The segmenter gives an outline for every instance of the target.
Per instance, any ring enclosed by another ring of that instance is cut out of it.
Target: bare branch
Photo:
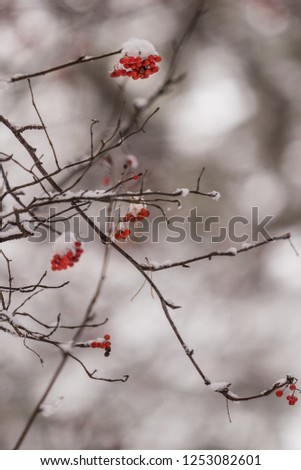
[[[37,77],[42,76],[60,70],[77,65],[95,61],[108,57],[122,53],[121,52],[121,48],[120,50],[96,56],[82,56],[72,61],[56,66],[37,72],[29,74],[21,75],[16,75],[8,80],[8,81],[12,83]]]

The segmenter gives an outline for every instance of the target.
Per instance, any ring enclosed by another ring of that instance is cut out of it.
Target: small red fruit
[[[109,176],[105,176],[102,180],[102,184],[105,186],[108,186],[111,182],[111,180]]]
[[[284,390],[277,389],[275,393],[277,397],[282,397],[284,392],[282,391]]]
[[[109,339],[111,338],[109,334],[105,334],[104,337],[105,340],[107,341],[111,340]]]
[[[290,390],[292,391],[296,390],[296,388],[295,384],[291,384],[289,387]]]

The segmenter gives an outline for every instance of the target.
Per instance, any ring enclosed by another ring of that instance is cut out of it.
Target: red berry
[[[104,337],[104,339],[108,341],[109,339],[110,341],[110,337],[111,338],[109,334],[105,334]]]
[[[133,180],[138,180],[139,178],[139,174],[134,174],[133,176]]]
[[[156,62],[160,62],[162,60],[160,56],[155,56],[154,59]]]
[[[95,341],[94,340],[91,344],[92,349],[93,348],[97,348],[98,343]]]
[[[143,218],[147,217],[151,214],[150,213],[147,209],[143,208],[142,208],[139,213],[140,216],[143,216]]]
[[[100,348],[103,349],[105,349],[105,342],[100,342],[102,343],[98,343]]]
[[[282,391],[284,390],[277,389],[275,393],[277,397],[282,397],[284,392]]]
[[[289,387],[290,390],[292,391],[296,390],[296,388],[295,384],[291,384]]]
[[[102,184],[106,186],[110,184],[111,180],[109,176],[105,176],[102,180]]]
[[[131,213],[127,213],[124,218],[124,221],[128,222],[129,221],[134,221],[135,219],[135,218]]]

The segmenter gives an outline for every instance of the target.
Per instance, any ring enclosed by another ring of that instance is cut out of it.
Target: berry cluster
[[[150,213],[146,208],[142,207],[139,211],[140,212],[134,213],[129,212],[125,214],[124,221],[126,222],[130,222],[141,221],[145,218],[149,217]]]
[[[100,338],[94,341],[92,341],[91,346],[91,348],[100,348],[105,350],[104,356],[107,357],[110,355],[111,351],[111,344],[110,340],[111,338],[109,334],[105,334],[104,337],[105,338]]]
[[[295,405],[298,400],[298,398],[295,394],[296,391],[301,391],[295,387],[297,386],[293,383],[289,385],[289,390],[293,393],[288,394],[286,397],[287,401],[288,399],[288,404],[291,406]],[[284,390],[280,389],[277,389],[275,393],[276,396],[278,397],[282,397],[284,394]]]
[[[147,79],[151,75],[158,72],[159,68],[157,64],[162,60],[160,55],[155,55],[151,54],[144,58],[140,55],[136,56],[128,56],[126,55],[119,60],[119,63],[110,74],[111,78],[126,77],[130,77],[134,80],[141,79]]]
[[[53,271],[58,270],[64,270],[68,268],[69,267],[73,267],[75,262],[78,262],[83,251],[81,242],[75,241],[74,243],[74,247],[73,249],[69,249],[64,255],[55,254],[52,259],[51,262],[51,268]]]
[[[149,217],[150,213],[145,204],[137,202],[131,203],[125,216],[120,219],[120,224],[124,226],[116,230],[114,235],[115,239],[120,240],[124,240],[130,236],[131,232],[128,228],[124,227],[125,223],[131,222],[133,223],[137,221],[141,221],[146,218]]]
[[[114,235],[116,240],[124,240],[129,237],[129,236],[131,232],[130,230],[126,228],[122,228],[122,229],[117,230]]]

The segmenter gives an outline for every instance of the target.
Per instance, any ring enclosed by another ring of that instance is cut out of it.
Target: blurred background
[[[208,198],[186,196],[180,211],[172,206],[169,215],[185,215],[194,206],[202,216],[220,216],[223,226],[236,214],[250,219],[251,207],[258,205],[261,217],[274,215],[269,230],[273,236],[290,231],[295,248],[301,251],[301,158],[301,3],[297,0],[209,0],[207,9],[182,51],[177,69],[186,78],[150,108],[160,105],[160,110],[147,125],[146,134],[138,134],[110,154],[115,166],[111,178],[118,178],[126,154],[134,154],[139,160],[141,171],[150,170],[146,187],[171,191],[179,187],[194,188],[201,169],[207,167],[201,181],[201,191],[218,190],[222,195],[218,202]],[[52,390],[47,403],[63,398],[56,414],[38,417],[22,447],[29,449],[300,449],[300,404],[289,408],[285,399],[272,396],[237,405],[230,403],[231,425],[228,420],[225,399],[206,388],[186,357],[166,320],[158,302],[147,286],[131,301],[143,282],[137,272],[115,253],[111,253],[110,262],[103,293],[94,309],[99,320],[109,317],[109,323],[98,330],[96,336],[109,332],[112,337],[113,353],[107,359],[97,350],[81,351],[80,356],[91,369],[97,368],[102,376],[116,378],[129,373],[128,383],[107,383],[91,381],[77,363],[69,362]],[[94,135],[99,141],[111,132],[118,117],[122,100],[126,101],[124,120],[135,104],[149,97],[162,83],[175,45],[200,2],[188,0],[44,0],[0,0],[0,78],[5,79],[19,73],[29,73],[72,60],[82,55],[97,55],[119,49],[124,41],[133,36],[151,41],[163,58],[159,73],[146,80],[128,82],[108,77],[117,57],[66,69],[32,81],[35,98],[61,162],[70,162],[89,152],[89,128],[91,119],[99,119]],[[190,269],[177,268],[156,273],[152,276],[166,297],[183,307],[172,312],[172,317],[201,367],[211,380],[231,382],[233,392],[244,395],[260,392],[288,373],[301,378],[299,352],[301,327],[300,310],[300,260],[285,240],[230,258],[218,258],[193,264]],[[46,362],[43,368],[22,342],[1,333],[0,447],[7,450],[13,446],[60,360],[59,352],[45,346],[36,347]],[[60,311],[65,324],[79,323],[94,292],[105,248],[97,241],[85,244],[85,251],[79,264],[66,272],[49,272],[46,282],[53,284],[71,280],[65,289],[41,293],[27,304],[27,310],[44,321],[54,321]],[[160,243],[127,244],[125,249],[141,263],[147,258],[161,262],[168,258],[174,261],[240,245],[227,240],[218,246],[212,244],[207,234],[202,245],[189,239],[179,244],[164,243],[165,227],[160,227]],[[13,259],[12,268],[16,285],[33,283],[50,267],[51,243],[36,244],[21,240],[2,245],[6,255]],[[17,125],[38,124],[26,81],[8,85],[1,81],[1,113]],[[0,150],[29,165],[28,157],[8,132],[0,127]],[[79,185],[78,189],[100,189],[109,171],[100,161]],[[45,168],[53,169],[53,160],[44,133],[32,131],[25,135],[44,157]],[[24,182],[24,172],[13,163],[5,165],[11,184]],[[6,283],[6,270],[1,258],[1,282]],[[17,306],[25,297],[15,295],[12,306]]]

